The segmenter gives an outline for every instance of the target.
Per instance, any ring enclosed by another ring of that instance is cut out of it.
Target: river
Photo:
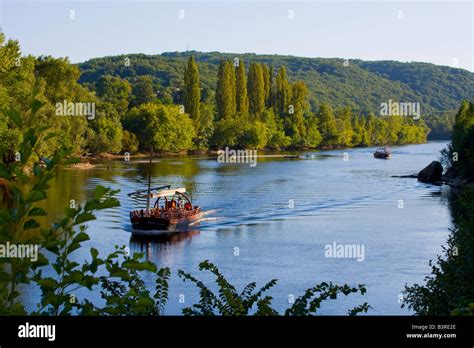
[[[182,308],[197,302],[198,296],[195,286],[178,278],[177,269],[183,269],[211,285],[213,277],[198,270],[199,262],[206,259],[216,264],[224,275],[239,289],[253,280],[260,286],[275,277],[279,283],[271,291],[275,307],[281,311],[288,306],[292,298],[301,295],[305,289],[323,281],[354,285],[362,283],[367,287],[366,295],[352,295],[324,303],[319,313],[329,315],[346,314],[348,308],[367,301],[372,307],[368,314],[392,315],[411,314],[400,306],[400,294],[406,284],[420,283],[430,271],[429,262],[441,253],[452,225],[448,204],[449,188],[422,184],[415,179],[391,177],[397,175],[414,174],[439,156],[439,151],[446,146],[447,142],[430,142],[425,144],[393,147],[391,160],[374,159],[372,155],[374,148],[361,148],[341,150],[306,152],[307,158],[298,159],[276,158],[259,158],[256,167],[245,164],[222,164],[207,156],[178,156],[155,159],[152,167],[153,185],[169,184],[175,187],[186,187],[194,202],[210,213],[193,231],[154,241],[139,239],[131,236],[128,215],[131,209],[141,207],[141,203],[127,196],[129,192],[147,187],[148,165],[146,160],[105,160],[92,169],[60,169],[51,189],[45,207],[52,218],[59,217],[72,198],[78,203],[83,203],[95,186],[99,184],[121,190],[117,196],[122,206],[97,213],[97,220],[90,222],[88,230],[91,240],[84,243],[86,247],[75,252],[73,257],[80,262],[89,258],[88,247],[95,247],[104,256],[114,250],[114,245],[127,245],[131,251],[144,252],[146,258],[160,266],[169,266],[172,271],[170,297],[165,314],[180,314]],[[355,245],[361,253],[354,257],[328,257],[327,248],[336,245]],[[38,293],[25,299],[31,304],[38,301]],[[90,301],[100,302],[100,295],[89,296]],[[153,289],[152,279],[145,279]]]

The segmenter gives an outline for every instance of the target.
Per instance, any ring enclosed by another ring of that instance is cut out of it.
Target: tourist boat
[[[134,210],[130,212],[130,219],[133,229],[132,233],[141,234],[140,231],[146,230],[166,231],[185,230],[200,218],[202,209],[198,206],[193,206],[190,198],[186,193],[186,188],[171,189],[169,185],[148,190],[145,195],[147,198],[147,205],[145,209]],[[157,198],[152,207],[150,203],[152,198]],[[144,191],[145,190],[133,192],[130,196]]]
[[[391,157],[390,149],[386,147],[384,147],[376,150],[373,155],[374,155],[375,158],[387,159]]]
[[[171,189],[171,185],[167,185],[153,188],[151,188],[151,171],[153,151],[150,151],[149,169],[148,176],[148,188],[144,190],[139,190],[128,194],[128,196],[145,196],[147,201],[145,209],[134,210],[130,212],[130,219],[132,227],[132,234],[141,235],[157,235],[161,232],[174,231],[184,231],[194,224],[198,223],[201,216],[201,208],[198,206],[193,206],[190,198],[186,193],[186,188]],[[152,198],[157,198],[152,208],[151,203]],[[152,231],[152,233],[148,233],[144,231]]]

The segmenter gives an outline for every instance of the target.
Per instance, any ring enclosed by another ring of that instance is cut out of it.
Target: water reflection
[[[153,261],[160,258],[160,253],[166,251],[171,246],[177,249],[184,246],[185,243],[189,243],[195,237],[199,236],[200,231],[196,230],[191,230],[189,231],[185,231],[173,232],[165,234],[150,236],[142,236],[132,235],[130,239],[130,247],[131,253],[136,252],[144,253],[147,260],[149,261]]]

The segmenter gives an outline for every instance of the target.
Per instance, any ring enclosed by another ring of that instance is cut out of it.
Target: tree
[[[274,106],[277,114],[283,119],[287,114],[291,96],[290,86],[287,80],[285,67],[282,66],[279,70],[277,75],[275,85],[276,83],[275,100],[275,104]]]
[[[333,111],[330,105],[324,102],[320,107],[318,114],[319,124],[319,130],[323,139],[321,145],[325,147],[334,146],[337,139],[337,132],[336,119],[333,113]]]
[[[147,151],[151,145],[155,151],[169,151],[178,152],[184,150],[191,149],[196,135],[192,122],[188,114],[181,113],[178,106],[172,106],[149,103],[143,104],[130,110],[125,117],[124,122],[125,129],[134,133],[139,141],[141,147]]]
[[[310,116],[305,119],[306,134],[303,140],[303,146],[311,148],[316,148],[320,145],[322,141],[322,137],[318,129],[318,121],[316,116],[312,114]]]
[[[453,128],[452,147],[452,152],[450,157],[453,168],[459,172],[457,173],[469,178],[474,178],[474,102],[463,101],[455,117],[455,123]],[[457,160],[453,160],[456,156]]]
[[[108,153],[106,152],[116,153],[120,152],[122,148],[122,143],[123,135],[121,122],[117,111],[111,103],[105,102],[101,102],[98,106],[98,116],[93,120],[91,120],[91,126],[88,132],[87,147],[93,153]]]
[[[269,106],[272,84],[272,78],[270,74],[273,74],[273,69],[270,70],[268,66],[266,64],[262,64],[262,69],[264,82],[265,98],[265,106]]]
[[[245,68],[243,60],[239,60],[239,64],[236,68],[236,111],[243,116],[248,115],[249,109],[249,103],[247,91],[247,82],[245,72]]]
[[[122,149],[124,152],[128,152],[131,154],[135,153],[138,151],[139,143],[134,133],[124,130],[123,132],[122,145]]]
[[[128,81],[124,80],[119,77],[109,76],[111,75],[105,75],[98,80],[97,87],[97,94],[102,101],[108,102],[115,106],[120,115],[124,114],[128,108],[130,96],[132,89]]]
[[[251,115],[258,115],[264,110],[265,106],[265,85],[262,67],[259,63],[251,63],[249,69],[249,73],[247,87],[249,99],[249,111]]]
[[[285,119],[285,130],[286,134],[292,138],[294,146],[299,144],[302,140],[306,134],[305,124],[304,119],[304,114],[309,110],[308,95],[308,90],[305,84],[301,81],[298,81],[291,85],[291,99],[290,103],[287,117]]]
[[[133,94],[131,102],[131,106],[138,106],[142,104],[153,102],[156,98],[154,93],[152,80],[150,76],[139,76],[136,80],[136,82],[132,90],[132,94]]]
[[[191,56],[188,61],[186,68],[185,66],[184,81],[184,100],[185,112],[189,114],[193,122],[196,132],[200,133],[199,132],[200,128],[200,102],[201,96],[200,91],[199,74],[198,67],[195,61],[193,56]]]
[[[346,107],[336,110],[336,116],[338,128],[338,132],[337,145],[343,147],[347,147],[352,145],[353,137],[354,132],[352,126],[352,113],[350,107]]]
[[[233,65],[230,61],[226,60],[222,60],[219,66],[218,79],[216,89],[217,118],[218,120],[233,117],[236,111],[236,82],[235,71]]]

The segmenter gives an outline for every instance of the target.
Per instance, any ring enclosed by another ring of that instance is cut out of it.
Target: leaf
[[[40,226],[40,224],[34,219],[29,219],[24,223],[23,228],[25,230],[37,228],[41,227]]]
[[[22,124],[23,126],[21,115],[19,111],[17,110],[5,110],[4,112],[15,124],[18,128],[22,128]]]
[[[95,220],[96,218],[92,213],[88,212],[83,212],[77,216],[74,222],[74,226],[75,225],[81,224],[88,221]]]
[[[43,106],[45,105],[45,103],[39,100],[35,99],[31,104],[31,111],[34,116],[38,110]]]
[[[36,216],[47,216],[47,212],[42,208],[38,207],[33,207],[28,214],[29,217]]]
[[[78,244],[88,240],[90,240],[90,238],[88,234],[83,232],[80,232],[82,233],[78,233],[74,238],[73,237],[72,244]]]
[[[110,190],[100,185],[98,185],[94,190],[93,194],[96,199],[99,199],[103,197],[103,196]]]
[[[90,251],[91,255],[93,259],[96,259],[99,253],[97,249],[93,248],[91,248]]]

